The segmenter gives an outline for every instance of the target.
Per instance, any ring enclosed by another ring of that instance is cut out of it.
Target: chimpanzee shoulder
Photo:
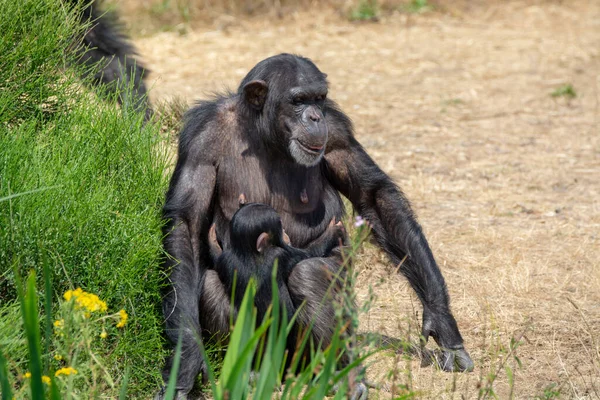
[[[179,136],[179,157],[197,157],[202,156],[205,160],[208,156],[216,162],[218,155],[222,154],[226,145],[238,131],[237,112],[237,101],[234,95],[217,95],[214,99],[199,102],[187,112],[184,118],[184,126]]]

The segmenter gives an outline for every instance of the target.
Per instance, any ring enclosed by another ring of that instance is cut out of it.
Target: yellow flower
[[[24,377],[28,379],[31,378],[31,374],[30,372],[26,372],[24,375]]]
[[[119,328],[123,328],[126,324],[128,319],[128,315],[124,309],[121,309],[119,312],[120,320],[116,326]]]
[[[46,384],[50,384],[51,380],[50,381],[50,377],[44,375],[43,377],[42,375],[42,382]]]
[[[75,303],[78,308],[82,308],[88,311],[85,315],[88,319],[91,312],[95,312],[99,311],[103,312],[107,311],[107,306],[105,302],[101,300],[97,295],[85,292],[80,288],[73,290],[69,290],[62,295],[67,302],[74,298],[75,299]]]
[[[55,320],[53,324],[55,328],[60,329],[64,326],[64,320],[62,319],[60,320]]]
[[[83,292],[81,288],[78,288],[74,290],[69,290],[66,292],[65,292],[63,296],[66,301],[70,301],[73,296],[77,297],[83,293]]]
[[[55,354],[54,357],[55,360],[60,361],[64,358],[59,354]]]
[[[55,372],[55,376],[57,377],[61,375],[66,375],[77,374],[77,370],[71,367],[65,367],[60,369]]]
[[[105,330],[104,328],[100,334],[100,338],[105,339],[107,336],[107,332]]]

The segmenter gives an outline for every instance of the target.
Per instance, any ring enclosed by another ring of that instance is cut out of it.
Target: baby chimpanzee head
[[[272,246],[279,247],[284,247],[289,240],[283,231],[281,219],[278,213],[271,207],[267,205],[259,203],[249,203],[245,204],[241,204],[239,209],[233,216],[230,223],[230,236],[232,249],[246,252],[251,251],[257,253],[262,253],[268,248]]]

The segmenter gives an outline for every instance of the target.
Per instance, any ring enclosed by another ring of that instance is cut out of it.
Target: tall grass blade
[[[56,379],[52,376],[50,376],[51,381],[50,386],[50,400],[61,400],[62,398],[57,384],[56,383]]]
[[[13,397],[12,390],[8,377],[8,373],[7,362],[0,347],[0,387],[2,394],[2,400],[12,400]]]
[[[31,398],[34,400],[40,400],[44,399],[44,389],[42,381],[42,367],[41,354],[40,333],[38,319],[39,317],[37,304],[38,300],[36,290],[35,274],[31,272],[27,281],[27,292],[24,293],[20,277],[15,267],[14,272],[17,288],[18,298],[21,305],[22,316],[29,349],[29,371],[31,375],[30,385],[31,389]]]
[[[44,307],[45,315],[45,325],[44,348],[43,354],[45,357],[49,357],[49,348],[52,336],[52,281],[51,272],[49,268],[47,255],[44,251],[43,258],[43,271],[45,290],[45,303]],[[47,359],[44,365],[44,373],[48,374],[49,368],[49,359]]]
[[[221,398],[227,390],[231,399],[237,399],[242,398],[243,394],[248,391],[248,381],[254,353],[247,350],[254,350],[247,346],[251,341],[257,343],[261,336],[256,337],[254,330],[256,325],[256,312],[253,307],[256,290],[256,283],[252,278],[248,285],[240,307],[234,329],[230,337],[228,349],[223,362],[218,390],[215,394],[215,398]]]
[[[285,361],[286,357],[285,352],[287,341],[287,310],[280,307],[279,292],[277,282],[277,270],[278,266],[276,261],[273,268],[272,275],[272,306],[271,310],[272,320],[265,351],[260,368],[259,377],[254,394],[253,398],[268,398],[272,396],[273,391],[281,381],[279,373],[285,365]]]
[[[55,186],[45,187],[33,190],[13,194],[8,196],[2,197],[0,197],[0,202],[6,201],[23,196],[52,189],[60,188],[61,186],[62,185],[57,185]]]
[[[178,372],[179,370],[181,356],[182,346],[182,333],[180,332],[176,349],[175,355],[166,390],[164,400],[173,400],[175,393]]]
[[[125,373],[123,377],[123,381],[121,387],[119,396],[119,400],[125,400],[127,395],[127,389],[131,368],[132,367],[128,366],[125,371]]]

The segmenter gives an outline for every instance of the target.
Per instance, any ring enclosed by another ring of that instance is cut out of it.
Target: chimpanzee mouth
[[[296,138],[290,142],[289,147],[290,154],[295,161],[301,165],[309,167],[318,164],[321,160],[324,154],[324,146],[320,147],[321,148],[314,146],[310,147],[304,144],[298,140]]]
[[[318,155],[323,151],[324,146],[319,146],[309,145],[304,143],[298,139],[296,139],[301,148],[309,154]]]

